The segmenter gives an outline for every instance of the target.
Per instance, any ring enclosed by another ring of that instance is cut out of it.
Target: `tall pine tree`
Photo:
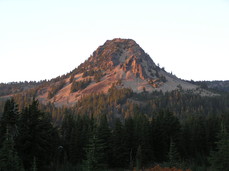
[[[139,145],[137,150],[136,157],[136,170],[139,171],[142,166],[142,153],[141,146]]]
[[[86,159],[84,162],[84,170],[89,171],[93,171],[98,170],[102,168],[104,168],[104,161],[102,160],[104,157],[104,143],[98,138],[97,131],[97,127],[94,119],[92,114],[91,122],[89,138],[89,141],[86,148],[85,147],[86,153]]]
[[[107,118],[105,114],[103,114],[100,119],[99,122],[99,124],[97,130],[98,139],[100,140],[103,145],[101,151],[102,149],[103,155],[101,159],[102,163],[103,161],[104,167],[106,167],[111,164],[111,154],[112,156],[111,149],[111,133],[108,123]]]
[[[120,120],[121,119],[116,119],[115,124],[115,126],[112,135],[112,154],[113,152],[112,159],[112,166],[118,168],[125,167],[127,164],[128,153],[126,153],[125,144],[124,129],[122,124]]]
[[[169,163],[170,167],[177,167],[180,159],[179,154],[177,150],[176,146],[172,138],[171,137],[170,143],[169,154],[168,152]]]
[[[5,134],[6,134],[6,130],[8,130],[8,132],[14,139],[18,133],[17,123],[19,115],[18,108],[17,104],[14,101],[14,99],[9,99],[11,100],[7,100],[4,107],[4,111],[0,121],[0,143],[1,145],[4,140]]]
[[[36,158],[36,163],[38,170],[48,170],[50,162],[52,161],[58,146],[57,147],[58,138],[56,130],[52,127],[51,119],[48,115],[38,109],[38,100],[33,100],[32,104],[28,107],[24,108],[21,114],[19,121],[19,134],[17,140],[17,147],[20,157],[22,158],[25,169],[31,169],[33,164],[33,159]]]
[[[0,150],[0,171],[24,171],[24,169],[22,165],[22,163],[20,159],[17,154],[16,150],[15,149],[15,144],[13,138],[14,137],[10,135],[8,130],[7,128],[7,132],[5,136],[4,136],[5,138],[3,142],[2,148]]]
[[[210,163],[211,163],[213,168],[217,170],[229,170],[229,135],[224,125],[223,125],[220,133],[219,134],[219,141],[217,143],[217,151],[212,152],[210,159]]]

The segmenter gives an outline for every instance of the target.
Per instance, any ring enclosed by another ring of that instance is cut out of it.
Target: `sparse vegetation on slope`
[[[58,82],[51,86],[50,90],[48,92],[48,97],[50,100],[53,96],[54,98],[54,96],[58,91],[64,87],[65,83],[65,81],[64,80],[60,80],[62,81]]]
[[[86,79],[82,81],[73,81],[71,87],[71,93],[73,93],[77,91],[85,89],[91,82],[91,79]]]

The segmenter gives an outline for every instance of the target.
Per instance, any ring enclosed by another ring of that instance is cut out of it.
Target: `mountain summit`
[[[79,67],[77,70],[83,73],[83,76],[94,76],[93,80],[97,80],[97,83],[98,86],[102,84],[106,85],[105,87],[109,87],[108,85],[111,85],[117,82],[120,85],[124,87],[131,88],[135,92],[140,92],[144,90],[148,91],[159,90],[166,91],[170,91],[176,89],[178,85],[182,86],[186,89],[192,89],[197,87],[187,82],[182,81],[174,76],[166,72],[158,66],[155,65],[155,64],[148,54],[146,54],[142,48],[133,40],[129,39],[114,39],[107,41],[95,51],[91,57],[81,65]],[[98,82],[98,75],[101,75]],[[100,91],[105,91],[105,89],[100,89]]]
[[[189,90],[195,91],[199,90],[198,86],[182,80],[171,74],[166,72],[164,69],[157,66],[147,53],[133,40],[116,38],[116,39],[106,41],[103,45],[98,47],[88,59],[77,68],[68,74],[61,77],[58,77],[50,81],[36,87],[35,95],[41,102],[46,103],[51,102],[58,106],[65,105],[74,105],[81,97],[95,93],[107,93],[111,87],[122,88],[129,88],[134,92],[139,93],[146,91],[150,92],[155,91],[160,91],[164,92],[171,91],[176,89]],[[205,91],[206,96],[207,91]]]
[[[100,46],[86,62],[79,67],[81,69],[85,72],[91,72],[91,71],[95,72],[102,71],[106,76],[108,72],[109,73],[116,76],[112,79],[118,79],[127,80],[136,78],[140,78],[143,80],[148,78],[152,78],[155,74],[159,75],[156,71],[157,67],[150,57],[144,51],[134,40],[128,39],[114,39],[106,41],[104,45]]]
[[[56,104],[74,104],[77,100],[83,96],[94,93],[107,93],[111,87],[124,88],[129,88],[138,93],[145,91],[151,92],[154,91],[164,91],[162,92],[170,91],[181,88],[185,90],[195,90],[197,86],[179,79],[175,76],[168,73],[155,64],[148,54],[132,39],[123,39],[117,38],[112,40],[107,40],[103,45],[98,47],[88,59],[77,68],[70,73],[66,78],[54,83],[47,88],[44,94],[40,96],[41,100],[54,102]]]
[[[88,68],[93,69],[99,68],[104,71],[111,70],[118,66],[120,66],[119,68],[125,71],[125,72],[132,71],[137,77],[138,73],[140,77],[143,78],[147,77],[147,73],[146,71],[151,69],[156,68],[156,66],[150,57],[144,51],[134,40],[128,39],[112,39],[114,40],[109,40],[105,42],[105,44],[99,47],[93,54],[85,64]]]

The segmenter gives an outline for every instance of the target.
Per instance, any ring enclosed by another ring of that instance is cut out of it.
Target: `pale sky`
[[[133,39],[149,54],[156,64],[159,63],[161,67],[165,67],[166,71],[171,72],[180,78],[190,80],[229,80],[229,69],[228,65],[229,57],[229,0],[116,0],[0,0],[0,82],[41,80],[53,78],[71,71],[88,58],[98,46],[102,45],[106,40],[110,40],[114,38],[128,38]]]

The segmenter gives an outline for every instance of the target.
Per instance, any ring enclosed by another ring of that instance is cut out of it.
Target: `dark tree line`
[[[214,167],[220,164],[219,152],[219,151],[223,149],[227,151],[221,154],[227,159],[221,161],[227,164],[228,154],[228,137],[225,135],[218,137],[221,129],[221,123],[227,124],[229,123],[225,123],[225,117],[229,118],[227,113],[222,117],[208,116],[210,117],[191,117],[181,123],[170,111],[161,111],[154,117],[150,119],[145,115],[140,114],[136,114],[132,117],[126,118],[123,122],[117,117],[112,128],[108,123],[107,116],[104,114],[96,118],[94,116],[82,115],[84,116],[70,114],[65,116],[61,129],[62,141],[66,143],[63,145],[66,155],[66,161],[73,165],[79,165],[90,170],[100,170],[106,168],[131,168],[135,167],[140,168],[155,163],[169,163],[166,165],[173,167],[189,167],[193,164],[197,165],[210,167],[212,160],[219,162],[219,163],[213,164]],[[218,146],[221,142],[223,141],[222,145]],[[64,166],[66,163],[62,163]]]
[[[35,99],[30,105],[19,112],[16,103],[12,100],[8,100],[5,105],[4,112],[0,124],[1,139],[0,140],[0,168],[7,171],[13,167],[14,170],[30,170],[35,167],[38,170],[56,170],[63,168],[67,165],[78,166],[87,170],[99,170],[107,168],[131,168],[135,167],[140,168],[155,163],[162,163],[166,162],[171,166],[181,167],[182,162],[188,167],[190,163],[209,166],[211,160],[214,168],[224,168],[228,167],[228,127],[223,125],[228,125],[229,118],[228,113],[219,117],[213,116],[204,117],[198,116],[193,116],[181,122],[170,111],[161,111],[151,118],[143,114],[136,114],[122,121],[118,118],[115,119],[113,126],[108,123],[107,114],[102,114],[96,117],[92,115],[75,115],[70,112],[66,114],[62,123],[58,129],[54,127],[50,116],[38,109],[38,103]]]
[[[1,118],[0,125],[1,138],[0,141],[1,148],[0,153],[0,170],[8,171],[15,170],[30,170],[35,167],[39,170],[49,170],[58,145],[59,143],[57,130],[53,127],[51,121],[51,117],[46,114],[38,109],[38,103],[35,99],[29,106],[24,108],[19,114],[17,106],[14,100],[8,100],[5,105],[4,112]]]
[[[220,97],[202,97],[192,94],[186,94],[179,91],[175,91],[162,95],[159,91],[152,94],[146,92],[136,95],[129,89],[119,89],[112,87],[107,94],[96,94],[85,97],[79,101],[75,107],[71,108],[57,108],[52,104],[42,105],[30,97],[24,96],[18,96],[15,100],[20,102],[18,106],[14,100],[8,100],[5,104],[4,110],[0,122],[0,166],[6,170],[14,163],[14,170],[30,170],[34,168],[38,170],[63,170],[67,167],[77,168],[77,170],[99,170],[107,168],[139,168],[157,163],[165,163],[169,166],[183,167],[202,166],[218,169],[226,168],[228,161],[228,134],[229,126],[228,99],[227,95]],[[145,102],[143,106],[137,102]],[[8,164],[4,161],[10,161]]]
[[[44,80],[41,80],[43,81],[35,82],[37,81],[33,81],[27,82],[28,81],[22,82],[16,82],[4,83],[0,83],[0,96],[4,96],[6,95],[19,93],[28,89],[29,89],[33,88],[42,84],[44,84],[48,81]]]

